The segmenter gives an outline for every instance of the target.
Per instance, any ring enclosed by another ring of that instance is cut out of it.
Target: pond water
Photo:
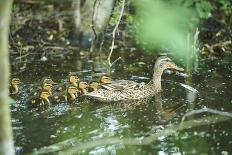
[[[41,153],[48,154],[56,154],[60,151],[65,154],[75,153],[88,154],[161,154],[227,154],[232,152],[232,120],[230,119],[221,122],[203,125],[183,130],[167,136],[160,135],[157,139],[143,144],[136,143],[134,140],[147,138],[156,133],[162,133],[162,131],[175,125],[179,125],[184,114],[194,109],[200,109],[206,106],[216,110],[232,112],[232,58],[228,56],[221,60],[202,60],[199,65],[198,72],[193,73],[192,78],[191,86],[199,92],[197,93],[192,92],[181,86],[180,83],[185,83],[184,77],[166,72],[163,76],[162,86],[163,90],[161,94],[162,99],[158,100],[152,99],[147,103],[136,104],[129,106],[125,106],[100,103],[92,100],[82,99],[75,104],[71,105],[66,103],[52,105],[48,108],[28,108],[25,103],[28,94],[24,93],[17,99],[17,103],[11,106],[13,129],[15,143],[17,154]],[[83,58],[79,58],[74,60],[48,61],[29,62],[25,71],[16,75],[23,80],[22,91],[27,90],[30,84],[36,84],[45,76],[49,76],[56,82],[66,79],[68,72],[76,71],[82,80],[87,81],[92,80],[92,76],[96,71],[101,69],[95,59]],[[121,55],[125,62],[118,62],[112,74],[112,78],[129,79],[141,82],[148,82],[152,74],[152,70],[155,59],[149,55],[143,55],[130,53],[126,55]],[[187,120],[193,120],[210,116],[216,119],[217,114],[211,114],[206,112],[189,117]],[[66,144],[66,149],[60,150],[55,143]],[[127,143],[116,142],[121,139],[127,139]],[[42,148],[48,145],[48,148]]]

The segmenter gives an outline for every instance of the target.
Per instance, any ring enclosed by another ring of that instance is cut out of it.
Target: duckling
[[[61,92],[56,93],[51,96],[52,100],[52,104],[53,103],[67,102],[71,103],[75,101],[77,97],[79,92],[78,88],[72,85],[68,85],[66,91],[64,92],[61,91]]]
[[[10,87],[9,90],[11,95],[18,94],[19,92],[19,84],[21,84],[21,80],[18,78],[12,78],[10,83]]]
[[[96,91],[101,88],[101,84],[95,81],[91,81],[89,84],[88,88],[88,92]]]
[[[161,92],[161,77],[165,69],[174,69],[180,71],[184,71],[184,69],[177,66],[171,59],[166,56],[162,56],[157,59],[157,60],[154,66],[153,72],[153,79],[147,84],[142,84],[132,81],[124,80],[118,83],[120,87],[115,86],[108,89],[100,89],[97,91],[92,92],[85,94],[88,96],[100,101],[105,102],[114,102],[123,101],[136,100],[140,100],[154,95],[159,92]],[[117,83],[115,80],[115,84],[117,85]]]
[[[67,86],[65,86],[70,84],[76,87],[78,86],[78,83],[80,80],[76,73],[72,72],[70,72],[68,76],[68,82],[65,82],[60,85],[54,89],[57,91],[61,91],[65,92],[67,88]]]
[[[35,96],[32,97],[27,100],[26,103],[30,105],[31,106],[41,106],[46,104],[50,104],[50,100],[49,99],[50,95],[51,95],[49,91],[42,89],[44,90],[39,91],[41,92]]]
[[[88,90],[89,86],[87,82],[79,82],[78,85],[78,87],[77,87],[80,92],[80,94],[86,94],[87,92],[87,88]]]
[[[29,93],[34,96],[36,96],[38,93],[39,92],[42,90],[47,90],[52,96],[53,85],[54,83],[52,79],[50,78],[44,78],[42,81],[41,86],[35,85],[36,86],[32,87],[29,89]]]
[[[69,87],[68,85],[67,92],[67,101],[70,103],[74,103],[72,102],[76,101],[79,91],[77,88],[77,87],[70,85]]]

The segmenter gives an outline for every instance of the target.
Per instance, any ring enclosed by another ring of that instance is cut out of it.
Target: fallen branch
[[[198,119],[191,120],[189,121],[185,121],[181,122],[182,127],[181,128],[179,124],[169,126],[166,129],[154,132],[154,130],[149,136],[145,137],[125,138],[113,137],[105,138],[94,140],[88,142],[82,143],[78,137],[66,140],[62,142],[46,147],[40,149],[33,152],[32,155],[54,153],[60,151],[59,153],[60,155],[67,154],[77,154],[85,150],[87,150],[96,147],[106,145],[118,144],[127,145],[136,145],[140,146],[149,145],[155,141],[159,140],[160,137],[166,137],[177,134],[180,131],[197,127],[204,125],[207,125],[221,122],[226,121],[232,118],[232,114],[227,112],[223,112],[207,108],[207,111],[212,113],[222,115],[220,116],[215,118],[215,117],[210,116]],[[204,111],[206,111],[206,109],[201,109],[199,110],[195,110],[192,112],[187,113],[185,116],[189,116]],[[64,151],[62,151],[64,149],[68,149]],[[223,117],[226,116],[228,117]]]

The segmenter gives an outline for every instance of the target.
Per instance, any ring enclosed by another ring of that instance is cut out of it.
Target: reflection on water
[[[172,75],[164,74],[162,83],[163,89],[162,93],[150,98],[147,103],[137,102],[130,106],[110,104],[103,104],[98,102],[85,99],[81,99],[78,103],[71,105],[64,103],[53,105],[48,108],[32,109],[28,108],[24,102],[28,94],[24,94],[16,104],[11,106],[13,128],[15,140],[15,144],[18,154],[25,154],[37,149],[57,143],[65,144],[66,148],[72,148],[71,146],[77,145],[93,141],[100,142],[104,138],[118,138],[120,139],[137,137],[142,139],[154,133],[158,133],[174,124],[179,124],[182,116],[188,111],[206,106],[215,109],[226,111],[232,111],[232,100],[231,93],[232,83],[231,78],[232,72],[231,65],[231,61],[226,61],[222,63],[208,65],[208,63],[200,65],[199,72],[192,75],[191,83],[185,83],[199,91],[199,94],[186,89],[177,83],[184,82],[184,78],[176,75]],[[183,131],[177,135],[167,136],[169,137],[161,136],[157,140],[152,142],[147,145],[124,145],[120,143],[105,144],[85,150],[80,151],[84,154],[169,154],[173,153],[182,154],[197,154],[201,153],[210,154],[220,154],[232,151],[231,147],[232,143],[231,121],[197,127]],[[29,84],[34,84],[44,76],[50,76],[56,83],[62,79],[66,79],[67,73],[71,71],[75,71],[78,65],[78,73],[83,80],[92,80],[92,70],[101,70],[98,63],[93,61],[86,61],[85,59],[76,61],[58,62],[33,63],[27,70],[19,75],[24,83],[23,88],[26,90]],[[148,82],[149,77],[151,77],[152,60],[149,56],[135,59],[144,63],[138,64],[131,59],[128,59],[127,64],[119,64],[115,66],[113,77],[120,78],[132,79],[139,82]],[[205,113],[187,119],[195,119],[209,115]],[[54,147],[52,151],[60,150]],[[123,60],[127,60],[126,56]]]

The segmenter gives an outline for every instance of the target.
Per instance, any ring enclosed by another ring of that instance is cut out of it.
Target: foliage
[[[214,8],[208,0],[185,0],[183,3],[184,6],[187,7],[193,7],[195,8],[197,13],[200,18],[207,18],[211,16],[211,13]]]
[[[8,98],[8,104],[15,104],[16,102],[13,98],[9,97]]]
[[[147,0],[141,1],[135,1],[136,11],[137,15],[136,19],[136,23],[137,27],[136,36],[139,41],[142,45],[151,49],[169,49],[169,51],[173,52],[175,57],[187,59],[189,55],[189,47],[187,44],[188,40],[187,36],[191,31],[195,30],[195,26],[191,24],[194,17],[192,11],[181,6],[175,4],[165,3],[158,0],[157,1]],[[193,45],[192,41],[189,45]]]

